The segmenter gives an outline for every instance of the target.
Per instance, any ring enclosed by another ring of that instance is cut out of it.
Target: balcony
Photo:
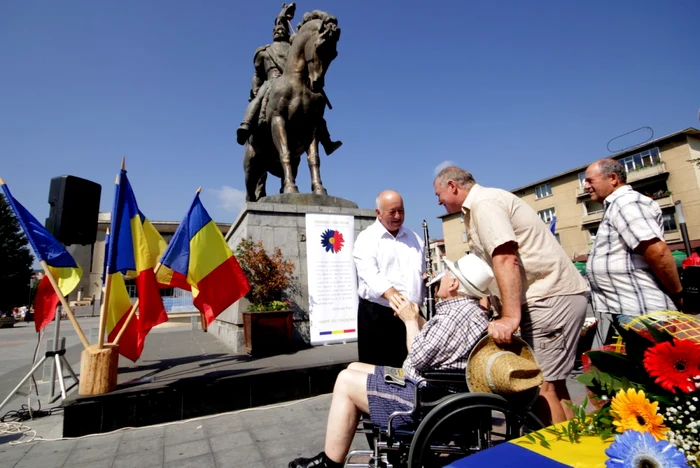
[[[576,196],[577,198],[581,198],[587,196],[588,196],[588,194],[585,190],[583,186],[578,186],[576,189]]]
[[[654,198],[654,199],[662,209],[674,207],[674,201],[672,195],[669,195],[664,197]]]
[[[664,233],[664,239],[666,243],[670,243],[683,241],[682,240],[682,238],[680,230],[677,230],[673,231],[669,231]]]
[[[646,167],[628,172],[627,177],[627,183],[631,184],[638,181],[665,174],[668,174],[668,171],[666,170],[665,163],[662,162],[652,166]]]
[[[603,216],[603,212],[601,209],[600,211],[592,212],[582,217],[582,225],[591,224],[595,223],[600,222]]]

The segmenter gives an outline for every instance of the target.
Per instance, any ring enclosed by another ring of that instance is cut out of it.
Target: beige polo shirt
[[[587,283],[577,270],[547,226],[530,206],[511,193],[500,189],[483,187],[475,183],[464,202],[462,209],[470,246],[474,253],[493,266],[491,255],[496,248],[510,241],[517,243],[521,267],[523,290],[523,303],[531,303],[537,300],[550,297],[583,293],[589,289]],[[491,292],[500,298],[500,292],[495,281],[491,285]]]

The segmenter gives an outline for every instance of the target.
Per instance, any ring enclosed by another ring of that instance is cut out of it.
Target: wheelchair
[[[363,418],[357,428],[356,434],[366,434],[372,450],[356,450],[349,452],[345,460],[344,467],[387,468],[443,467],[457,460],[544,427],[543,423],[529,410],[534,398],[518,401],[518,395],[508,399],[494,394],[468,392],[464,371],[439,370],[426,372],[421,380],[417,383],[412,411],[394,412],[389,419],[388,427],[380,427]],[[401,416],[410,416],[415,424],[398,427],[391,422]]]

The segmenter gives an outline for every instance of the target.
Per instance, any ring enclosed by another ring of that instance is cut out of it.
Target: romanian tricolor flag
[[[249,284],[235,257],[226,242],[219,228],[204,208],[197,193],[188,212],[173,237],[161,261],[161,267],[158,280],[169,286],[192,291],[194,304],[206,318],[207,324],[211,324],[215,317],[247,293],[250,288]]]
[[[134,276],[139,300],[138,317],[133,317],[120,342],[120,354],[135,362],[140,356],[146,336],[153,327],[168,320],[160,294],[154,268],[166,247],[166,243],[154,227],[139,210],[134,194],[126,175],[126,171],[122,169],[117,180],[115,200],[112,216],[109,240],[107,250],[108,254],[106,280],[110,282],[106,326],[110,341],[114,341],[131,309],[131,305],[122,274]]]
[[[40,262],[46,262],[49,271],[56,281],[63,295],[66,296],[72,292],[79,283],[82,275],[82,270],[62,244],[51,235],[34,216],[25,209],[11,194],[9,189],[1,178],[0,183],[8,202],[12,208],[36,256]],[[40,282],[37,290],[34,307],[34,316],[35,328],[37,332],[44,328],[55,316],[55,312],[59,299],[50,282],[48,276],[44,276]]]
[[[604,441],[597,436],[581,436],[577,443],[572,443],[567,439],[559,439],[555,436],[541,429],[538,433],[545,437],[549,445],[546,449],[538,443],[530,441],[525,436],[507,442],[503,442],[495,446],[453,462],[446,466],[446,468],[473,468],[486,466],[492,468],[521,468],[526,467],[549,468],[605,468],[607,458],[605,451],[613,441],[612,437]],[[566,427],[566,423],[562,423],[558,428]]]

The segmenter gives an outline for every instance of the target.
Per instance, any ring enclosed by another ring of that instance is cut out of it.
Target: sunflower
[[[638,393],[635,389],[631,388],[627,390],[620,390],[613,399],[611,404],[612,414],[614,418],[613,424],[616,426],[617,432],[621,433],[627,430],[633,430],[641,432],[647,432],[654,436],[657,440],[666,440],[665,432],[668,430],[663,424],[664,417],[657,413],[658,402],[651,403],[646,397],[641,389]]]
[[[694,378],[700,374],[700,345],[690,340],[674,339],[673,343],[669,342],[660,343],[646,350],[644,354],[643,364],[649,375],[654,378],[656,383],[666,390],[676,394],[676,388],[686,393],[693,393],[696,389]]]

